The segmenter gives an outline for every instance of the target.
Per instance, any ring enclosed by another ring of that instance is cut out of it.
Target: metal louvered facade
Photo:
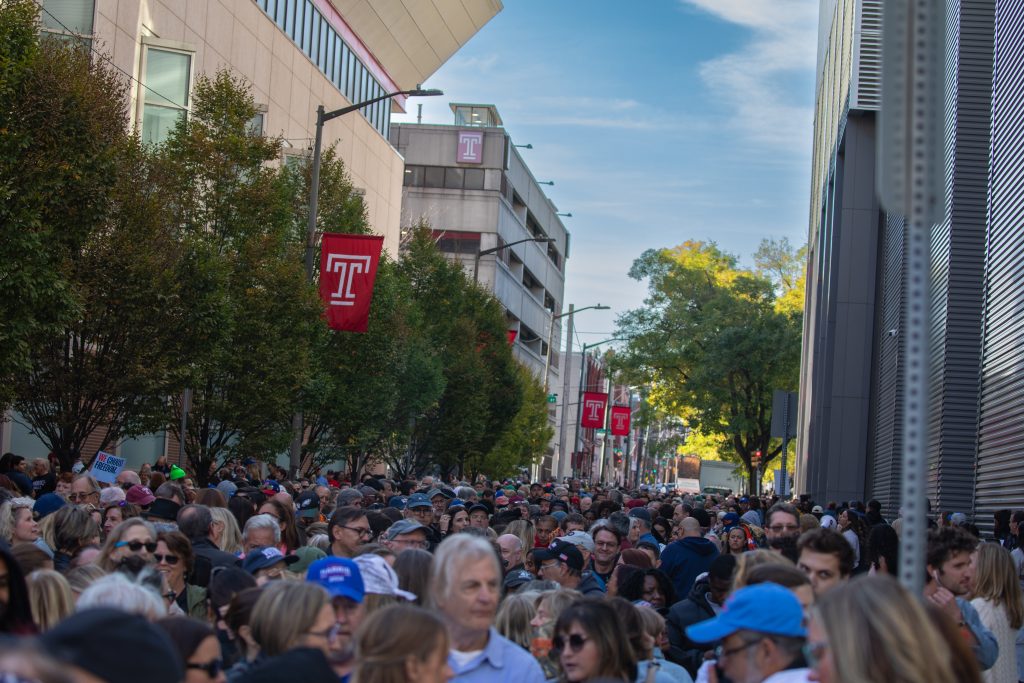
[[[872,365],[874,369],[870,421],[872,451],[869,460],[869,481],[866,498],[878,499],[883,505],[883,514],[892,516],[899,504],[903,409],[902,381],[905,337],[898,333],[904,318],[904,306],[906,287],[905,220],[899,215],[887,215],[880,239],[878,294],[878,316],[874,326],[876,342]]]
[[[1024,4],[1016,0],[996,0],[992,103],[991,152],[988,203],[989,228],[986,249],[986,301],[984,311],[982,374],[975,501],[975,516],[980,525],[991,525],[992,512],[1001,508],[1018,508],[1024,506],[1024,459],[1021,454],[1024,441]]]
[[[858,0],[855,15],[855,25],[853,39],[853,61],[858,66],[853,70],[850,96],[850,109],[876,111],[880,108],[881,96],[882,34],[882,0]]]
[[[947,29],[945,160],[946,219],[932,230],[932,292],[931,383],[928,479],[929,497],[935,509],[963,511],[972,510],[977,442],[982,312],[984,304],[984,258],[990,126],[994,0],[962,0],[950,2]]]
[[[861,198],[854,207],[846,191],[874,182],[874,166],[850,162],[850,146],[874,140],[873,110],[879,107],[881,0],[848,0],[835,5],[830,43],[818,51],[827,58],[837,49],[848,49],[853,72],[849,80],[848,107],[833,133],[816,126],[816,147],[822,140],[835,139],[830,172],[812,200],[807,299],[801,390],[803,423],[801,449],[808,450],[802,489],[817,499],[878,498],[887,516],[896,516],[899,507],[905,338],[902,332],[906,297],[905,222],[901,216],[880,213]],[[929,433],[929,496],[936,508],[969,512],[974,508],[976,464],[979,495],[985,482],[978,457],[979,409],[985,281],[994,19],[996,0],[949,0],[947,28],[946,170],[947,216],[932,232],[932,263],[931,423]],[[1014,301],[1021,314],[1020,335],[1011,345],[1024,369],[1024,244],[1024,179],[1006,194],[1020,200],[1020,227],[1010,263],[1021,261],[1019,295]],[[864,305],[863,329],[853,330],[839,310],[855,289],[871,297]],[[1024,379],[1022,372],[1015,404],[1022,406],[1010,419],[1016,429],[1012,441],[1024,444]],[[1011,21],[1022,42],[1012,50],[1024,54],[1024,21]],[[1021,477],[1005,485],[1024,491],[1024,459],[1020,459]],[[850,10],[856,12],[849,35],[839,29]],[[1016,87],[1024,83],[1015,79],[1024,64],[1014,61],[1010,67]],[[1024,166],[1024,147],[1008,166]],[[866,397],[866,411],[848,399]],[[1003,463],[1002,452],[989,462],[991,467]],[[1012,90],[1024,101],[1024,86]],[[1003,468],[988,486],[1008,474]],[[864,463],[858,474],[849,463]],[[818,83],[828,85],[826,70]],[[863,244],[858,250],[849,246],[856,240]],[[1004,393],[996,401],[1004,407]]]

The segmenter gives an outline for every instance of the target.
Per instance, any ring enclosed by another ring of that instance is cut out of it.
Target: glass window
[[[462,189],[464,180],[463,173],[463,169],[454,167],[445,168],[445,188],[452,189]]]
[[[249,133],[254,136],[262,136],[264,132],[264,127],[265,113],[258,110],[249,121],[248,126]]]
[[[431,188],[443,188],[445,176],[443,167],[426,167],[424,177],[424,186]]]
[[[304,18],[302,42],[301,46],[303,51],[307,54],[310,54],[310,49],[312,38],[312,25],[314,12],[309,0],[304,0],[305,13]]]
[[[142,141],[153,144],[162,142],[181,118],[185,116],[189,101],[191,54],[149,47],[146,53],[146,64],[143,101]]]
[[[467,169],[464,169],[465,178],[464,187],[468,190],[480,190],[484,189],[484,180],[485,174],[483,169],[471,168]]]
[[[94,0],[43,0],[41,16],[44,27],[50,30],[60,32],[68,32],[78,35],[91,35],[93,31],[94,5]]]
[[[287,5],[284,29],[285,32],[289,37],[293,37],[295,25],[296,0],[287,0]]]
[[[312,32],[310,48],[307,52],[307,56],[315,62],[320,46],[321,22],[321,16],[318,11],[314,11],[312,21]]]
[[[404,174],[404,186],[423,186],[424,182],[424,167],[420,166],[406,166]]]
[[[266,11],[268,15],[272,20],[276,21],[276,16],[278,1],[280,0],[268,0],[267,5]]]

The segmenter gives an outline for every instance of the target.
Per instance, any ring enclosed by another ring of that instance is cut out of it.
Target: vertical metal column
[[[568,466],[575,448],[575,441],[570,448],[566,442],[566,435],[568,424],[568,413],[570,402],[571,350],[574,331],[574,304],[570,303],[567,318],[567,331],[565,353],[561,362],[561,370],[563,382],[563,386],[560,398],[561,406],[561,417],[559,435],[559,445],[560,455],[557,469],[555,476],[560,480],[564,479],[570,471]]]
[[[883,21],[883,87],[878,156],[878,187],[880,200],[888,211],[903,213],[907,217],[906,250],[907,284],[903,333],[905,341],[903,444],[901,499],[903,514],[899,577],[905,588],[919,595],[925,579],[927,438],[929,422],[930,252],[931,226],[943,218],[945,196],[943,184],[944,49],[946,9],[943,0],[886,0]]]

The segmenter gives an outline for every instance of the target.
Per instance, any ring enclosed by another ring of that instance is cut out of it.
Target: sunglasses
[[[179,561],[179,557],[175,555],[167,554],[166,555],[154,553],[153,556],[158,564],[164,562],[169,565],[176,565]]]
[[[151,542],[144,543],[140,541],[121,541],[114,544],[114,548],[128,547],[131,552],[136,553],[140,551],[144,546],[148,553],[154,553],[157,548],[157,543]]]
[[[185,668],[204,671],[210,679],[216,679],[224,667],[222,659],[215,659],[204,664],[192,663],[187,663]]]
[[[563,651],[567,644],[571,652],[576,653],[580,652],[589,639],[579,634],[570,634],[567,640],[560,635],[556,636],[552,639],[552,650],[559,652]]]

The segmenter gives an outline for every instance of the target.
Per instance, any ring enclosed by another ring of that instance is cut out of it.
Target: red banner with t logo
[[[384,237],[368,235],[353,235],[324,233],[322,238],[319,294],[325,306],[325,313],[329,327],[336,330],[362,333],[366,331],[372,301],[374,285]]]
[[[612,407],[610,416],[611,420],[611,431],[612,435],[623,436],[628,435],[630,428],[630,422],[631,412],[629,407],[615,406]]]
[[[595,428],[599,429],[604,427],[607,395],[599,392],[585,392],[583,398],[583,402],[581,414],[581,427],[586,428]]]

